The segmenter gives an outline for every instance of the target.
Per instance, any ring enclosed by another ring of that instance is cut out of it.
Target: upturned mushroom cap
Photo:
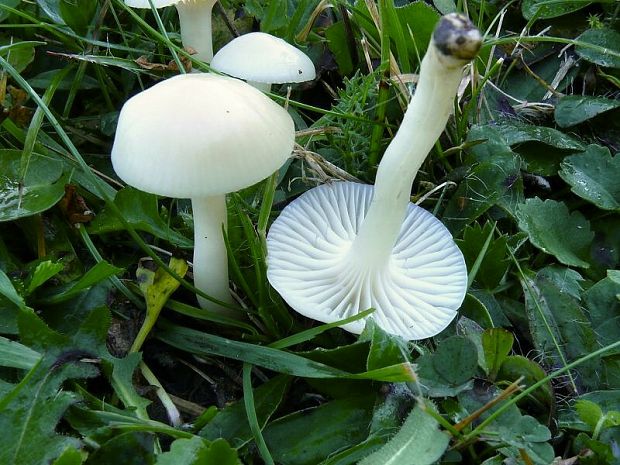
[[[144,191],[172,197],[189,198],[228,193],[256,183],[276,171],[290,155],[294,142],[294,124],[288,113],[258,90],[239,80],[205,73],[179,75],[161,82],[128,100],[122,108],[112,151],[112,162],[115,171],[126,183]]]
[[[258,32],[253,32],[238,37],[230,42],[216,53],[211,63],[211,67],[219,72],[250,81],[265,83],[295,83],[308,81],[314,79],[316,75],[314,65],[307,55],[285,41],[269,34]]]
[[[128,6],[134,8],[151,8],[150,4],[148,0],[124,0],[124,3]],[[185,0],[153,0],[153,5],[157,8],[161,8],[172,5]]]
[[[373,186],[347,182],[334,182],[311,189],[286,208],[272,225],[267,238],[268,253],[268,278],[271,284],[294,310],[306,316],[324,322],[334,322],[356,314],[363,309],[375,308],[372,318],[386,331],[409,340],[421,339],[437,334],[451,322],[464,298],[467,287],[467,272],[463,255],[455,244],[449,231],[432,214],[410,203],[398,238],[391,254],[381,266],[366,262],[363,256],[352,256],[349,251],[363,221],[373,195]],[[359,333],[364,329],[365,321],[357,321],[342,327],[350,332]]]

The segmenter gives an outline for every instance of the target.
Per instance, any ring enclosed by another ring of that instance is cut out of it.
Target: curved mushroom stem
[[[176,4],[180,21],[180,25],[182,42],[185,47],[190,47],[197,51],[195,57],[206,63],[210,63],[213,57],[212,34],[212,9],[217,0],[182,0]]]
[[[481,35],[467,19],[459,15],[451,14],[443,17],[434,32],[432,41],[422,61],[418,85],[397,133],[385,152],[378,168],[372,202],[359,232],[350,249],[350,257],[363,257],[365,263],[379,264],[388,260],[399,234],[410,198],[413,181],[426,156],[443,131],[453,108],[453,103],[462,75],[463,66],[475,56],[481,44]]]
[[[222,228],[227,226],[227,213],[225,195],[220,195],[203,198],[192,198],[192,205],[194,224],[194,248],[193,267],[194,283],[196,287],[215,299],[228,303],[233,303],[229,288],[227,252],[222,232]],[[199,305],[203,308],[231,316],[237,313],[233,310],[222,306],[198,296]]]

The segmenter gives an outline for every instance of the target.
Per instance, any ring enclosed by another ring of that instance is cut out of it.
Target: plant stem
[[[156,387],[156,394],[160,400],[166,411],[171,424],[176,427],[180,426],[182,422],[182,419],[179,411],[174,403],[157,378],[147,365],[141,361],[139,366],[142,374],[144,377],[151,385]]]
[[[248,363],[244,363],[243,368],[243,383],[244,401],[246,413],[251,430],[263,461],[268,465],[275,465],[275,464],[263,437],[256,413],[253,394],[251,378],[252,365]]]
[[[377,98],[375,120],[377,123],[373,128],[371,136],[368,160],[369,170],[373,172],[378,161],[381,139],[383,135],[384,129],[382,124],[385,119],[387,104],[389,93],[390,67],[390,40],[388,32],[389,28],[388,25],[386,0],[379,0],[379,14],[381,22],[381,61],[379,69],[379,90]]]
[[[149,0],[150,7],[154,16],[158,27],[161,33],[164,38],[167,45],[171,43],[167,33],[157,9],[154,5],[152,0]],[[175,49],[169,46],[169,49],[174,60],[178,68],[180,73],[184,73],[185,69]]]

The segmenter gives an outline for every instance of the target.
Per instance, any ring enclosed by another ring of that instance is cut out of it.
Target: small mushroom
[[[213,57],[212,34],[212,10],[217,0],[153,0],[153,5],[157,8],[161,8],[175,4],[179,16],[181,35],[183,45],[196,50],[195,57],[207,63],[209,63]],[[135,8],[151,8],[150,4],[148,0],[124,0],[126,5]]]
[[[294,124],[287,112],[259,91],[239,80],[207,73],[177,75],[161,82],[128,100],[122,108],[112,151],[112,163],[117,175],[128,184],[147,192],[172,197],[191,198],[194,218],[194,285],[210,296],[227,303],[232,303],[229,287],[227,254],[221,228],[226,227],[227,217],[225,194],[255,184],[277,170],[291,154],[294,142]],[[201,307],[226,313],[226,308],[199,297]]]
[[[316,77],[315,67],[309,57],[304,53],[284,40],[265,33],[255,32],[237,37],[218,51],[211,62],[211,67],[220,72],[245,80],[251,85],[265,92],[269,92],[272,84],[295,83],[310,81]]]
[[[430,46],[422,62],[418,86],[396,135],[387,149],[379,166],[374,187],[350,182],[336,182],[311,189],[287,206],[273,224],[267,237],[269,281],[293,309],[304,315],[325,322],[337,321],[369,308],[375,308],[372,318],[385,330],[411,341],[436,335],[452,321],[465,296],[467,285],[467,271],[463,256],[446,228],[434,216],[409,202],[413,180],[419,168],[444,128],[453,107],[453,101],[462,77],[463,66],[475,57],[481,44],[480,32],[463,16],[451,14],[443,17],[434,31]],[[364,321],[356,321],[343,327],[354,333],[362,332]]]

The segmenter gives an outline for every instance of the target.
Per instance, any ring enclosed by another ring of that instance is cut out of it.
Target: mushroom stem
[[[180,21],[180,26],[182,42],[185,47],[190,47],[196,51],[195,57],[206,63],[210,63],[213,57],[212,34],[212,9],[217,0],[181,0],[176,6]]]
[[[265,93],[267,93],[271,92],[271,83],[267,83],[255,81],[248,80],[247,83],[248,84],[257,89]]]
[[[225,195],[216,195],[202,198],[192,198],[192,205],[194,224],[194,248],[193,271],[195,287],[203,291],[211,297],[227,303],[233,303],[229,288],[228,267],[228,258],[222,231],[227,225],[227,213]],[[198,296],[199,305],[203,308],[221,313],[232,315],[235,311]]]
[[[363,257],[365,263],[377,265],[388,260],[398,237],[409,202],[413,181],[426,156],[443,131],[453,108],[453,101],[461,80],[463,67],[478,51],[481,41],[480,34],[469,22],[465,24],[459,15],[448,15],[437,28],[427,52],[422,60],[418,85],[405,114],[399,130],[385,152],[378,168],[371,205],[350,250],[350,257]]]

